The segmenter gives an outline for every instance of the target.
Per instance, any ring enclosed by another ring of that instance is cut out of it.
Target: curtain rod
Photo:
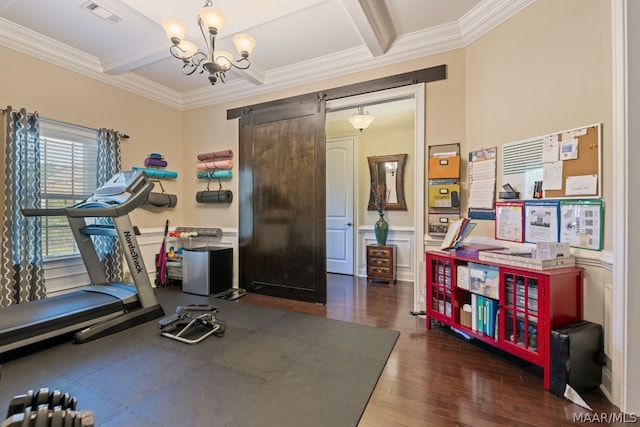
[[[71,126],[76,128],[88,130],[95,131],[97,132],[98,130],[90,127],[79,125],[73,123],[65,122],[53,119],[41,117],[41,120],[47,121],[51,122],[68,126]],[[118,135],[123,139],[129,139],[129,137],[126,133],[118,132]],[[0,112],[1,111],[6,113],[7,110],[3,108],[0,108]],[[28,115],[32,115],[32,113],[27,113]]]

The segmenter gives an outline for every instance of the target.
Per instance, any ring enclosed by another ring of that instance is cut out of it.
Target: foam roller
[[[228,190],[220,190],[218,191],[203,191],[197,192],[196,197],[196,201],[200,203],[231,203],[233,199],[233,195],[232,191]]]

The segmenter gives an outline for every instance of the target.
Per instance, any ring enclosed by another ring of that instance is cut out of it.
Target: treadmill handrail
[[[24,216],[66,216],[65,208],[55,208],[51,209],[39,208],[22,208],[21,211]]]

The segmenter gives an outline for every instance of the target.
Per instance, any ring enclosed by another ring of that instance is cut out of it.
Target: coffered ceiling
[[[215,0],[213,5],[224,13],[227,21],[218,36],[217,45],[235,53],[231,39],[236,33],[249,33],[258,42],[250,57],[252,65],[247,71],[228,71],[226,82],[211,86],[206,76],[198,74],[187,76],[182,73],[182,62],[169,54],[170,43],[159,23],[166,17],[178,17],[190,27],[186,38],[204,49],[204,41],[196,24],[198,12],[205,2],[201,0],[0,0],[0,44],[179,109],[189,109],[238,99],[391,64],[466,46],[527,6],[535,0]]]

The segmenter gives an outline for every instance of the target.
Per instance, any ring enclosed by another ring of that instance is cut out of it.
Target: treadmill
[[[66,216],[77,244],[91,282],[90,286],[74,292],[20,304],[16,304],[0,309],[0,354],[21,347],[61,335],[77,331],[74,336],[76,343],[83,343],[165,316],[164,311],[157,300],[148,275],[136,237],[136,231],[130,221],[128,213],[147,201],[154,184],[140,171],[124,171],[115,175],[92,195],[80,203],[70,207],[55,209],[22,209],[24,216]],[[99,259],[92,239],[94,235],[118,237],[134,284],[107,281],[107,277]],[[113,225],[100,225],[88,223],[86,218],[111,218]]]

